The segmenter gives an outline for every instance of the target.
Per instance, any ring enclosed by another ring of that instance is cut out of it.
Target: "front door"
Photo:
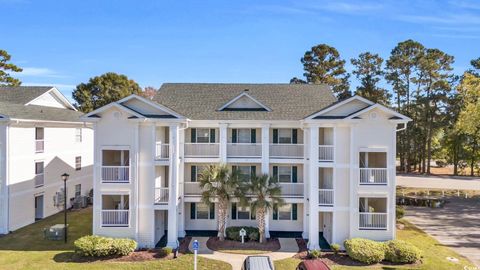
[[[44,196],[42,195],[35,197],[35,220],[38,220],[43,219],[44,213],[43,215],[44,207]]]
[[[332,213],[328,212],[323,212],[323,235],[326,240],[330,243],[332,243]]]

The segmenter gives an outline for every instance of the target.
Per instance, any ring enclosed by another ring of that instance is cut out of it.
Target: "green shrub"
[[[335,244],[330,245],[331,250],[333,251],[336,256],[339,252],[340,250],[340,245],[338,244],[333,243]]]
[[[134,240],[128,239],[117,239],[91,235],[89,236],[85,236],[78,239],[74,242],[75,252],[82,256],[99,257],[103,257],[113,255],[118,255],[123,256],[127,255],[135,250],[137,244]]]
[[[226,228],[226,235],[227,239],[228,239],[236,241],[241,241],[240,230],[243,228],[246,232],[245,241],[251,240],[254,241],[258,241],[259,236],[259,232],[258,228],[252,227],[246,227],[235,226],[231,227]],[[249,238],[252,236],[254,238]],[[256,240],[255,238],[256,235]]]
[[[165,247],[161,249],[165,252],[166,256],[167,255],[171,254],[173,251],[174,250],[170,247]]]
[[[345,241],[344,244],[348,256],[355,260],[368,264],[378,263],[384,259],[385,255],[385,248],[383,243],[376,242],[371,240],[359,238],[354,238]]]
[[[421,255],[420,249],[409,243],[401,240],[392,240],[385,243],[385,260],[395,263],[413,263],[420,259]]]
[[[405,213],[405,209],[401,206],[396,206],[396,219],[398,220],[404,217]]]
[[[315,249],[311,250],[309,252],[309,257],[313,259],[316,259],[321,257],[321,250]]]

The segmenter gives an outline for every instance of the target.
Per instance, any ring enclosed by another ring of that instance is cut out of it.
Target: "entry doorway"
[[[167,241],[167,238],[168,214],[166,210],[155,210],[155,242],[157,247],[162,247],[166,246]]]
[[[44,215],[44,195],[38,195],[40,196],[35,196],[34,202],[35,208],[35,220],[39,220],[43,219]]]
[[[328,249],[330,244],[332,243],[332,233],[333,217],[333,213],[331,212],[319,212],[319,224],[320,234],[319,243],[322,249]]]

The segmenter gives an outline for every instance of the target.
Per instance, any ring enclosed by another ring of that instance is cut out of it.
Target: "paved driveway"
[[[396,175],[397,186],[400,186],[418,188],[452,189],[457,190],[457,189],[464,190],[480,190],[480,178],[476,177],[465,177],[443,176],[425,176],[403,175]]]
[[[444,208],[438,208],[434,209],[423,207],[409,207],[406,214],[407,219],[435,238],[443,244],[453,249],[460,254],[468,258],[480,268],[480,199],[467,199],[453,198],[450,203],[447,203]]]

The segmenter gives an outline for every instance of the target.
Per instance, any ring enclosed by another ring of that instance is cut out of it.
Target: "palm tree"
[[[229,201],[234,197],[241,196],[239,186],[240,179],[238,172],[230,172],[226,164],[221,164],[219,165],[211,165],[201,172],[199,176],[199,184],[203,191],[202,194],[202,202],[209,204],[214,203],[214,199],[218,200],[217,214],[218,218],[217,223],[219,241],[223,241],[225,237],[225,229]]]
[[[250,205],[251,211],[256,213],[256,220],[258,224],[259,232],[259,242],[262,243],[265,241],[265,222],[266,214],[268,210],[272,210],[275,204],[280,205],[284,204],[284,200],[280,197],[281,195],[281,189],[277,182],[272,178],[267,175],[258,176],[252,175],[249,182],[246,183],[247,194],[253,196],[246,200],[242,200]]]

